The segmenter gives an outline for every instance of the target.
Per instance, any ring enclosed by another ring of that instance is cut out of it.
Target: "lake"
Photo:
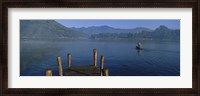
[[[138,41],[130,40],[117,40],[113,41],[83,40],[69,40],[53,41],[25,40],[27,41],[20,40],[20,76],[45,76],[45,69],[49,68],[53,70],[53,75],[58,75],[58,67],[56,59],[57,55],[62,57],[63,70],[66,71],[67,65],[67,54],[71,52],[72,58],[72,66],[87,65],[93,65],[93,49],[97,47],[98,57],[98,66],[100,66],[100,58],[103,54],[105,58],[104,68],[109,68],[109,76],[180,76],[180,41],[167,41],[145,40],[141,41],[142,47],[143,45],[143,50],[139,51],[135,49],[136,43]]]

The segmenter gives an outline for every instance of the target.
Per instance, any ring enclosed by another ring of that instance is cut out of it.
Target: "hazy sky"
[[[58,22],[67,27],[75,27],[79,28],[82,27],[97,26],[101,26],[105,25],[116,28],[123,28],[125,29],[139,27],[145,27],[150,29],[154,29],[160,26],[160,25],[164,25],[169,28],[174,29],[180,29],[180,20],[55,20]]]

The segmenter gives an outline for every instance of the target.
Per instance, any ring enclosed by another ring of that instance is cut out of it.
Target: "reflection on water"
[[[141,51],[142,50],[137,50],[138,57],[140,55]]]
[[[64,71],[66,71],[67,65],[67,53],[72,53],[72,66],[84,65],[93,64],[93,48],[97,48],[98,54],[98,67],[100,64],[100,56],[104,54],[105,60],[105,67],[109,69],[109,75],[114,76],[180,76],[180,45],[179,41],[142,41],[143,49],[141,50],[136,50],[135,47],[136,41],[93,41],[87,40],[73,41],[75,40],[67,41],[28,41],[20,41],[20,76],[45,76],[45,68],[49,68],[53,70],[53,75],[58,75],[58,67],[56,61],[56,56],[61,56],[63,65]]]

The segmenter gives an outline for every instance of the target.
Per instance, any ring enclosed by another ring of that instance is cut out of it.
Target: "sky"
[[[171,29],[180,29],[180,20],[55,20],[59,23],[67,27],[74,27],[78,28],[82,27],[99,26],[103,26],[105,25],[116,28],[127,29],[139,27],[145,27],[151,29],[155,29],[161,25],[163,25]]]

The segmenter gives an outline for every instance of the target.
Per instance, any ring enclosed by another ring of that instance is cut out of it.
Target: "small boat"
[[[142,46],[140,42],[138,42],[136,46],[137,51],[138,50],[142,50]]]
[[[142,50],[142,47],[136,46],[137,51],[138,50]]]

